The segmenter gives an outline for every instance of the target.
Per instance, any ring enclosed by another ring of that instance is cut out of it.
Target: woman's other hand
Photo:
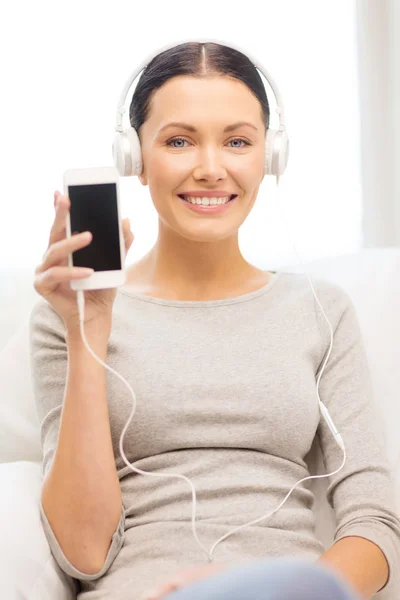
[[[183,570],[178,572],[170,578],[164,583],[158,586],[147,595],[146,600],[159,600],[171,592],[176,590],[188,584],[196,581],[228,568],[228,565],[224,563],[212,563],[205,566],[198,566]]]

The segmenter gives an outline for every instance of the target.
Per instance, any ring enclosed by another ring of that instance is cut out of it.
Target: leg
[[[280,558],[267,558],[259,559],[222,571],[207,578],[190,584],[167,595],[164,600],[322,600],[361,600],[354,590],[325,565],[309,562],[296,557],[290,558],[282,557]]]

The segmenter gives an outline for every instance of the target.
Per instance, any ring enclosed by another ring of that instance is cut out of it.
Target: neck
[[[176,238],[167,238],[159,234],[157,241],[153,248],[135,265],[131,275],[131,280],[142,281],[150,288],[162,290],[172,290],[180,296],[188,294],[192,297],[207,297],[236,289],[244,282],[259,275],[263,272],[251,265],[243,258],[238,245],[237,236],[209,242],[196,242],[182,237]]]

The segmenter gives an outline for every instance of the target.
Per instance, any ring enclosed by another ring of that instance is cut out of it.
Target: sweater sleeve
[[[328,478],[327,499],[334,511],[336,518],[335,541],[348,536],[362,537],[376,544],[385,555],[389,568],[389,578],[379,592],[383,590],[387,593],[400,566],[400,521],[395,499],[395,490],[387,454],[383,418],[377,409],[368,360],[355,307],[347,292],[340,288],[340,292],[333,302],[331,311],[326,313],[333,330],[332,350],[322,374],[319,387],[319,397],[327,408],[344,442],[346,450],[346,461],[341,470]],[[343,459],[343,451],[337,444],[325,421],[322,417],[317,430],[327,474],[339,469]],[[322,357],[318,372],[322,367],[330,346],[330,334],[328,325],[323,315],[319,313],[318,322],[323,340]]]
[[[63,321],[46,300],[40,299],[32,309],[29,322],[31,372],[36,409],[40,425],[40,433],[43,456],[42,468],[43,480],[47,476],[54,458],[57,442],[65,390],[68,360],[68,350],[65,337],[65,327]],[[117,556],[124,542],[125,520],[125,513],[123,504],[120,520],[112,538],[111,544],[103,567],[97,573],[89,574],[81,572],[67,559],[51,526],[45,513],[40,498],[40,512],[43,528],[52,553],[60,568],[71,577],[82,580],[96,580],[105,574]]]

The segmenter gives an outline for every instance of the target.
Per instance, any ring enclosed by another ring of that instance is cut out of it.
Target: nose
[[[223,178],[226,176],[226,169],[223,161],[221,152],[217,149],[213,147],[208,147],[201,151],[200,151],[198,164],[194,170],[194,176],[199,179],[204,179],[211,180]]]

